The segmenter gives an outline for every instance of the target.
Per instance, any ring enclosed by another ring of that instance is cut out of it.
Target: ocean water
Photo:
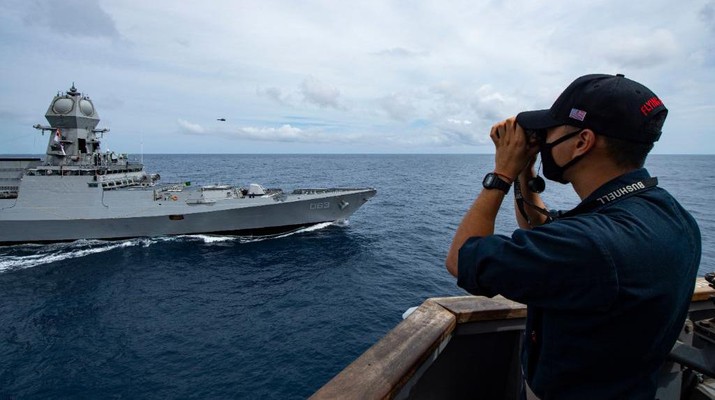
[[[0,398],[232,398],[305,399],[401,321],[402,312],[432,296],[465,295],[442,265],[454,230],[480,188],[483,175],[492,168],[493,155],[144,155],[147,170],[160,173],[164,182],[191,181],[195,184],[228,183],[243,185],[254,182],[290,190],[300,187],[373,186],[379,193],[345,224],[327,224],[265,240],[201,235],[136,239],[112,242],[86,241],[59,244],[0,247]],[[653,155],[645,166],[698,219],[703,235],[701,274],[715,270],[715,156],[675,156]],[[569,187],[548,182],[544,198],[550,207],[568,209],[579,203]],[[497,218],[497,233],[509,233],[516,227],[510,200]]]

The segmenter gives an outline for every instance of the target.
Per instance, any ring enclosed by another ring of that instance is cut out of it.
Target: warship
[[[100,120],[93,101],[73,86],[68,91],[54,96],[45,115],[49,125],[34,125],[41,133],[49,132],[45,159],[30,157],[0,157],[0,244],[42,243],[91,239],[111,239],[190,234],[222,234],[260,236],[286,232],[316,224],[346,220],[376,193],[375,188],[308,188],[285,192],[280,189],[267,189],[255,182],[243,188],[225,184],[192,186],[188,183],[159,184],[160,174],[146,173],[142,162],[130,161],[127,155],[101,150],[100,143],[108,129],[96,129]]]

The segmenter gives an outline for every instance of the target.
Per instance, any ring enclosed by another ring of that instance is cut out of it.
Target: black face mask
[[[544,143],[541,145],[540,154],[544,175],[547,179],[564,184],[569,183],[563,176],[566,170],[573,165],[583,157],[583,155],[574,158],[563,166],[557,165],[553,157],[552,151],[555,146],[577,135],[583,131],[583,128],[581,130],[567,134],[551,143]]]

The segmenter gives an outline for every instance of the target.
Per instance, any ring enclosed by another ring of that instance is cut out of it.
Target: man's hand
[[[494,125],[491,129],[490,136],[495,145],[496,150],[495,161],[495,172],[509,178],[513,181],[528,165],[534,159],[539,147],[529,142],[523,129],[516,122],[515,117],[511,117]]]
[[[493,125],[490,136],[496,147],[495,173],[507,178],[512,182],[529,164],[533,165],[533,160],[538,150],[536,144],[528,142],[524,130],[517,124],[514,117]],[[463,245],[470,237],[490,235],[494,233],[494,227],[497,214],[505,196],[504,192],[500,190],[491,190],[483,189],[463,218],[456,231],[446,259],[446,267],[453,276],[458,276],[458,265],[459,251]]]

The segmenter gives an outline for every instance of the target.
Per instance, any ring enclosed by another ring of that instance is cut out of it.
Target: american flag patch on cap
[[[586,116],[586,111],[581,110],[574,108],[571,109],[569,116],[570,118],[583,122]]]

